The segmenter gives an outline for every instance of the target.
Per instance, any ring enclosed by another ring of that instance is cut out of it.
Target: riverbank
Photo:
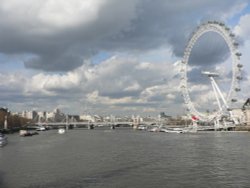
[[[235,126],[235,131],[246,131],[250,132],[250,126],[237,126],[236,128]]]

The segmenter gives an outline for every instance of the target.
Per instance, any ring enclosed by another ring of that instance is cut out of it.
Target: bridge
[[[115,127],[124,126],[132,127],[135,129],[139,129],[137,128],[141,125],[148,127],[147,128],[151,126],[155,126],[162,127],[155,121],[153,121],[143,122],[139,124],[135,124],[134,122],[130,121],[119,121],[115,122],[48,122],[50,123],[42,122],[38,122],[29,127],[32,128],[37,128],[37,126],[43,126],[47,127],[48,126],[53,128],[57,128],[62,127],[67,129],[72,128],[84,128],[93,129],[99,127],[107,127],[111,129],[115,129]],[[201,125],[203,126],[198,126],[197,129],[199,131],[214,131],[219,130],[230,129],[233,127],[224,127],[224,129],[220,129],[218,126],[217,130],[214,126],[207,126]],[[174,126],[169,125],[165,125],[165,126],[170,127],[181,127],[184,125],[172,125]]]
[[[136,128],[139,126],[139,123],[134,122],[130,121],[124,121],[106,122],[84,122],[70,121],[68,122],[38,122],[31,124],[34,126],[48,126],[54,128],[63,127],[68,128],[73,126],[75,128],[84,127],[88,127],[86,128],[92,129],[95,127],[107,127],[114,128],[120,126],[118,125],[123,125],[130,126]],[[156,124],[156,122],[154,121],[150,122],[142,122],[141,124],[148,126]]]
[[[157,120],[145,121],[140,121],[140,119],[139,118],[135,118],[131,120],[127,121],[121,121],[114,119],[110,121],[99,121],[95,122],[89,121],[76,121],[75,119],[71,118],[66,118],[61,121],[62,122],[53,121],[49,122],[45,121],[43,122],[39,121],[31,123],[31,124],[26,127],[34,129],[40,126],[55,128],[58,128],[63,127],[67,129],[74,128],[84,128],[93,129],[96,127],[108,127],[112,129],[115,129],[115,127],[123,126],[126,127],[132,127],[137,130],[140,125],[143,125],[147,127],[154,125],[160,127],[163,125],[158,121]],[[211,125],[206,126],[202,125],[198,126],[199,131],[212,130],[230,130],[236,128],[229,124],[227,125],[222,126],[224,127],[218,127]],[[183,125],[176,125],[170,126],[172,125],[165,125],[168,127],[183,127]]]

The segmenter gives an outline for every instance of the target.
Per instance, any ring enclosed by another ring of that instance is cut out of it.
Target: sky
[[[1,0],[0,9],[0,106],[7,107],[12,111],[34,110],[41,111],[51,111],[56,108],[70,114],[80,114],[87,113],[105,115],[111,114],[120,115],[154,115],[163,112],[169,115],[181,115],[186,113],[186,108],[180,90],[180,70],[179,63],[182,59],[185,47],[189,38],[198,25],[209,20],[217,20],[224,23],[236,34],[236,38],[240,44],[239,48],[242,54],[241,63],[244,67],[243,72],[244,77],[241,84],[242,91],[238,97],[240,106],[249,97],[250,85],[249,81],[250,35],[250,0],[175,0],[129,0],[125,1],[109,0]],[[193,103],[200,111],[212,110],[216,108],[214,97],[209,80],[200,74],[201,70],[218,70],[222,76],[218,81],[223,92],[226,96],[230,78],[231,57],[225,41],[214,33],[210,33],[198,40],[192,52],[188,76],[188,85]]]

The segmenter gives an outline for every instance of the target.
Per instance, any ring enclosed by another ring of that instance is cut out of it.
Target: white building
[[[65,114],[64,114],[57,108],[52,112],[46,112],[46,121],[61,122],[66,118]]]
[[[92,116],[88,114],[82,114],[84,115],[80,115],[80,120],[82,121],[91,122],[95,122],[95,118]]]

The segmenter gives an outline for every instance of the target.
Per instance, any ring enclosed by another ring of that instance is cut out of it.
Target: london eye
[[[201,24],[192,35],[189,40],[186,46],[181,64],[180,72],[181,78],[181,90],[187,110],[190,115],[196,116],[199,120],[208,122],[217,119],[221,118],[223,115],[228,114],[228,116],[232,116],[231,108],[232,104],[237,102],[237,93],[241,90],[239,83],[242,78],[241,73],[242,68],[242,64],[240,64],[240,60],[241,54],[238,49],[238,44],[235,36],[231,31],[224,23],[215,21],[208,21],[208,22]],[[228,89],[221,92],[221,87],[217,84],[216,77],[226,76],[210,70],[206,70],[200,71],[200,74],[208,80],[210,80],[211,85],[209,85],[210,89],[214,95],[214,99],[213,103],[216,103],[216,108],[210,112],[205,112],[197,108],[197,107],[193,101],[191,89],[190,78],[190,71],[192,67],[190,63],[190,58],[192,55],[194,47],[198,41],[205,37],[209,33],[213,33],[220,37],[221,40],[223,40],[228,50],[228,53],[231,59],[230,64],[230,76],[227,77],[228,83]]]

